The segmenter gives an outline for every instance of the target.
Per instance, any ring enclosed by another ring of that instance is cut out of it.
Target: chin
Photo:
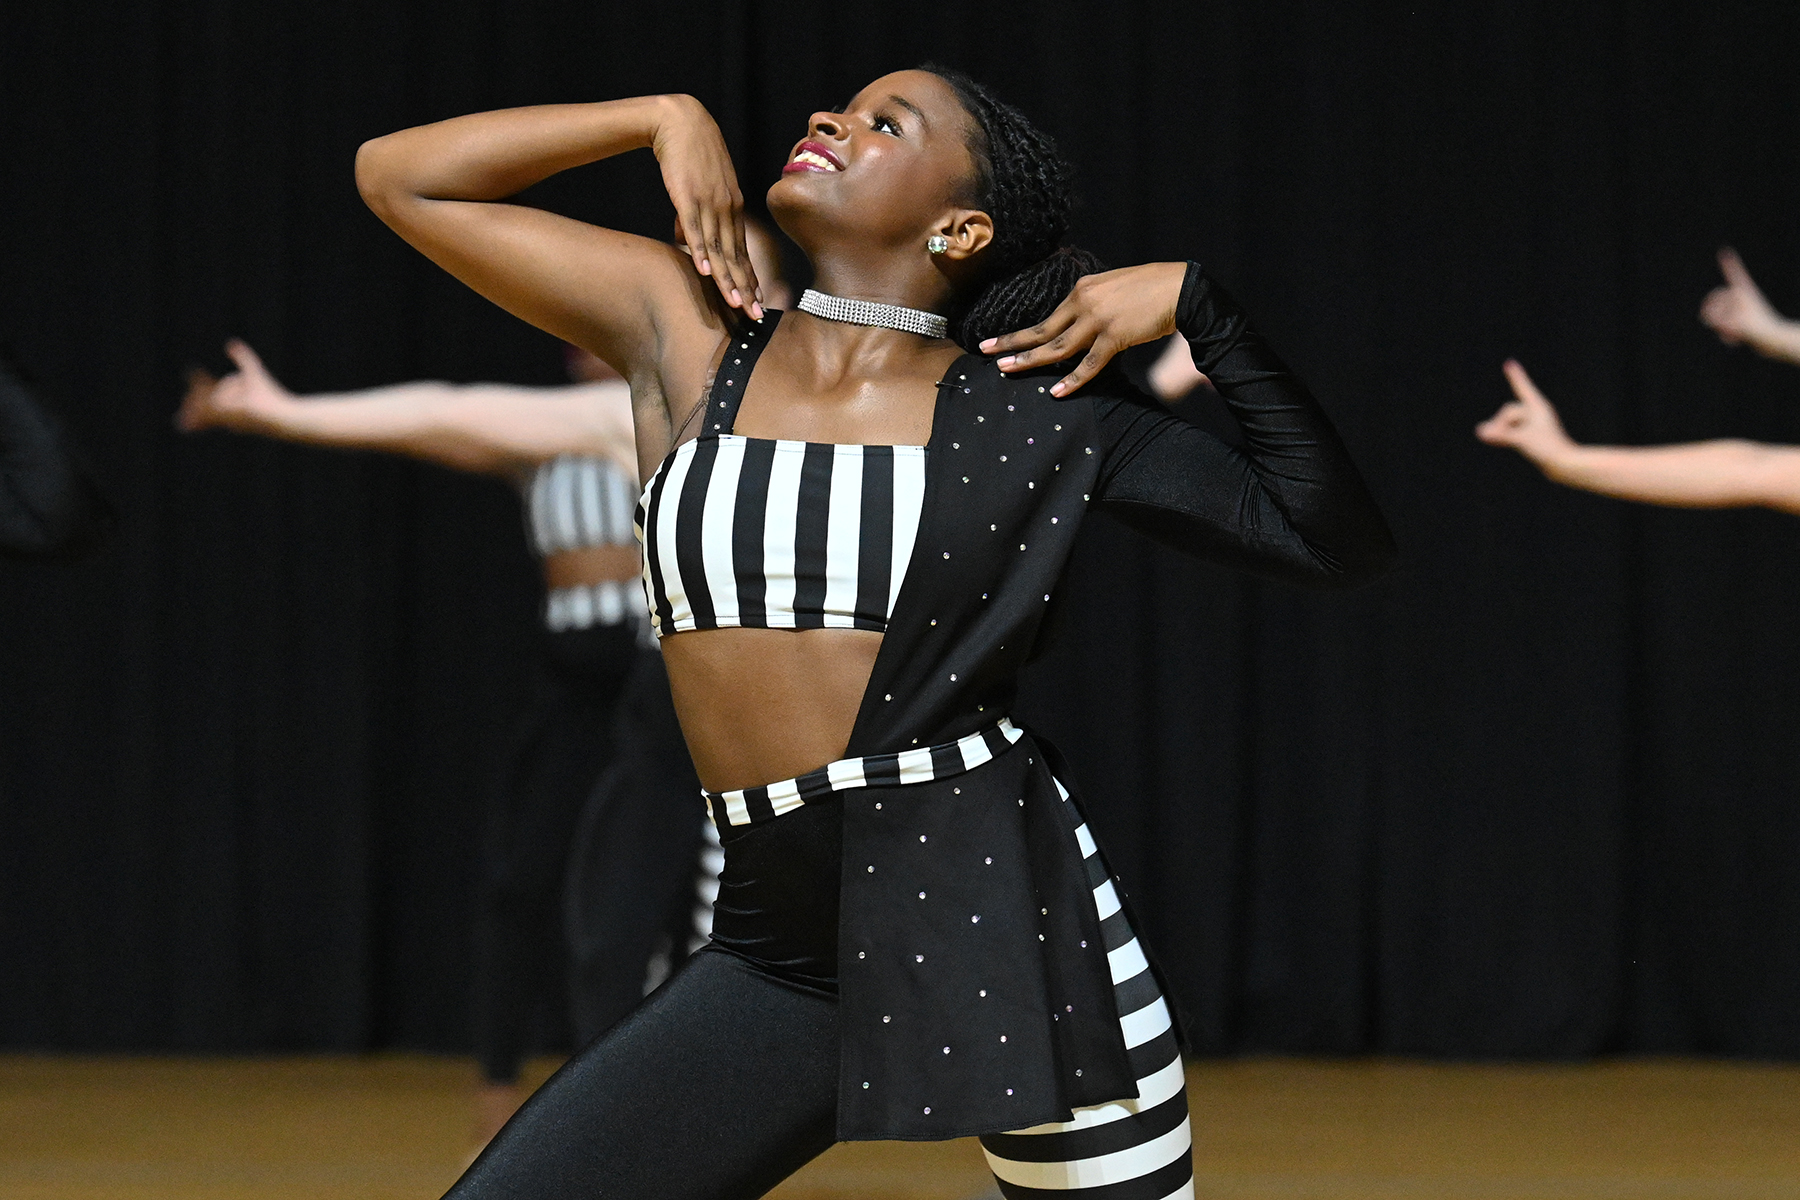
[[[765,196],[766,204],[771,215],[780,224],[784,211],[795,209],[812,209],[817,207],[820,198],[804,185],[811,180],[806,172],[780,175],[770,186]]]
[[[802,186],[807,178],[803,173],[780,177],[767,191],[765,201],[771,218],[780,231],[795,242],[810,259],[813,237],[822,226],[834,224],[815,189]]]

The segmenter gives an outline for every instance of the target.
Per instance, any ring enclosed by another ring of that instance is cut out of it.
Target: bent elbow
[[[1360,548],[1357,553],[1340,562],[1325,584],[1337,590],[1351,590],[1365,586],[1386,575],[1393,569],[1399,559],[1398,548],[1391,535],[1383,528],[1381,539],[1373,544]]]
[[[1390,572],[1398,560],[1398,548],[1386,523],[1378,514],[1374,514],[1372,523],[1350,536],[1334,538],[1329,545],[1307,544],[1310,566],[1303,583],[1324,590],[1351,590],[1365,586]]]
[[[398,186],[393,164],[391,135],[365,141],[357,150],[354,163],[354,175],[358,192],[370,209],[385,219],[393,208]]]

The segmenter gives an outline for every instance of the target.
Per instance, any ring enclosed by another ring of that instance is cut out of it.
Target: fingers
[[[740,202],[734,198],[726,202],[697,206],[691,219],[686,222],[689,247],[701,274],[711,276],[727,304],[760,319],[763,313],[757,299],[755,274],[750,266]]]
[[[1096,339],[1089,351],[1073,371],[1051,387],[1050,392],[1059,397],[1068,396],[1093,379],[1123,347],[1107,339]]]
[[[1490,445],[1503,446],[1513,445],[1517,439],[1512,435],[1526,422],[1527,414],[1523,406],[1515,401],[1504,405],[1490,418],[1476,427],[1475,432],[1478,439]]]
[[[979,347],[983,353],[1008,355],[1042,345],[1065,331],[1078,319],[1079,309],[1066,298],[1044,321],[1028,328],[985,340]],[[1002,370],[1008,369],[1008,360],[1003,358],[998,364]]]
[[[1079,319],[1034,348],[1000,358],[996,364],[1003,373],[1013,373],[1067,361],[1091,346],[1099,339],[1102,330],[1094,322]]]
[[[733,238],[732,250],[736,266],[734,270],[739,280],[747,312],[758,320],[762,317],[761,300],[761,287],[748,246],[748,227],[740,200],[734,200],[730,215],[730,227]]]
[[[1723,276],[1732,288],[1755,292],[1758,288],[1737,252],[1729,247],[1723,247],[1718,253],[1718,261]]]
[[[1528,408],[1535,406],[1550,407],[1548,400],[1537,387],[1521,364],[1515,359],[1508,359],[1503,365],[1503,371],[1512,389],[1520,404]]]
[[[1700,312],[1700,321],[1716,332],[1721,339],[1728,344],[1736,344],[1742,340],[1743,314],[1741,296],[1730,287],[1719,287],[1709,293],[1703,301]]]
[[[705,210],[698,204],[690,203],[679,212],[677,222],[677,236],[681,249],[690,256],[698,275],[713,278],[718,283],[709,248],[710,239],[707,233]]]
[[[1060,308],[1039,325],[994,340],[998,345],[996,352],[1003,352],[996,364],[1002,372],[1015,372],[1064,361],[1084,349],[1094,341],[1099,328],[1082,317],[1075,308]],[[1005,353],[1007,342],[1012,342],[1012,352]]]
[[[723,296],[732,307],[737,307],[738,303],[733,294],[734,286],[730,271],[730,265],[724,252],[720,232],[721,224],[718,211],[710,205],[702,209],[700,214],[701,230],[700,244],[707,264],[708,271]]]
[[[690,256],[698,273],[704,276],[711,276],[711,270],[706,251],[705,240],[702,233],[701,211],[697,205],[691,205],[680,210],[677,217],[677,240],[682,250]]]
[[[226,354],[239,369],[247,375],[267,375],[268,373],[260,358],[250,346],[241,339],[232,338],[225,345]]]

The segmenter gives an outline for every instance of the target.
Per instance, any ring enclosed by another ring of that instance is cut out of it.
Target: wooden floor
[[[1769,1200],[1800,1197],[1800,1068],[1663,1061],[1577,1066],[1468,1066],[1381,1062],[1245,1061],[1191,1067],[1198,1195],[1243,1200]],[[451,1184],[466,1153],[474,1069],[465,1061],[406,1056],[242,1061],[0,1057],[0,1199],[37,1200],[430,1200]],[[977,1147],[968,1141],[935,1145],[861,1144],[836,1147],[775,1193],[784,1200],[966,1200],[995,1195]]]

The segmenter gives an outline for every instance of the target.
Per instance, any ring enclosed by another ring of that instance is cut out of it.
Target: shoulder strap
[[[733,431],[744,392],[755,364],[782,314],[780,310],[766,310],[762,322],[744,320],[735,331],[717,370],[706,403],[706,412],[701,424],[701,436],[727,434]]]

